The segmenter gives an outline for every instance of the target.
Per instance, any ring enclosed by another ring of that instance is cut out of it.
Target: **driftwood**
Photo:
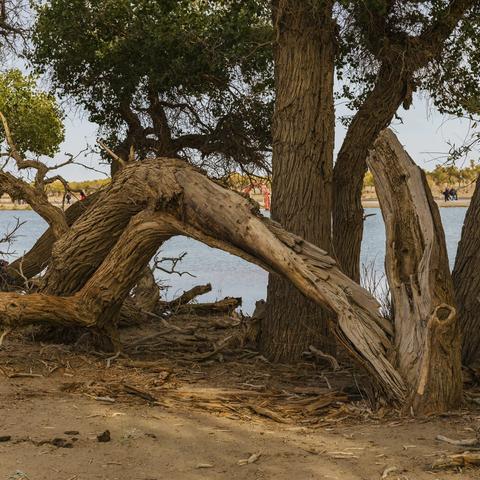
[[[173,313],[182,315],[186,314],[210,316],[211,315],[231,315],[242,303],[242,299],[234,297],[227,297],[225,298],[214,302],[200,303],[191,303],[179,305],[172,310]]]
[[[0,324],[5,328],[37,323],[95,328],[109,332],[115,325],[122,305],[144,269],[163,242],[174,235],[185,235],[243,258],[286,277],[307,297],[335,313],[333,330],[338,339],[356,360],[371,373],[384,397],[395,402],[403,401],[405,394],[404,381],[389,360],[393,349],[389,339],[392,327],[378,315],[379,304],[364,289],[344,275],[325,251],[284,230],[281,226],[260,216],[245,198],[213,182],[183,161],[162,158],[129,164],[116,174],[112,182],[94,203],[55,244],[43,285],[39,292],[31,295],[0,294]]]
[[[432,466],[432,470],[437,470],[454,469],[472,466],[480,466],[480,453],[475,453],[466,451],[460,454],[449,455],[434,462]]]
[[[408,384],[411,394],[410,403],[416,412],[443,411],[459,406],[462,396],[462,380],[460,356],[460,338],[457,321],[453,289],[448,263],[444,234],[437,205],[434,201],[423,172],[407,154],[393,132],[385,129],[377,140],[368,162],[373,174],[386,228],[386,271],[391,291],[394,310],[395,336],[398,369]]]
[[[480,448],[480,437],[471,438],[467,439],[463,439],[459,440],[450,438],[442,435],[437,435],[436,440],[451,444],[451,445],[460,446],[471,447]]]

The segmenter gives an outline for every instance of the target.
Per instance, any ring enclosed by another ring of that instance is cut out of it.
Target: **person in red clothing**
[[[80,191],[80,201],[82,201],[86,199],[86,196],[84,192],[82,191],[84,190]]]

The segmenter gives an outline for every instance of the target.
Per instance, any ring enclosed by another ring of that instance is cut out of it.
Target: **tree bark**
[[[333,81],[335,48],[334,31],[335,25],[332,19],[332,1],[327,1],[316,7],[309,2],[298,0],[274,0],[273,5],[273,17],[277,38],[275,57],[276,102],[273,123],[273,172],[271,217],[289,230],[326,250],[330,250],[331,240],[331,199],[334,134]],[[312,344],[331,352],[334,348],[334,342],[329,333],[327,312],[299,293],[288,281],[277,275],[270,274],[268,284],[267,309],[260,329],[260,349],[272,361],[290,362],[299,360],[302,353]]]
[[[80,290],[102,262],[106,255],[113,247],[132,217],[149,206],[154,199],[162,200],[162,191],[157,190],[175,179],[165,179],[164,183],[159,184],[157,177],[164,174],[161,161],[155,162],[137,162],[129,164],[117,173],[111,184],[105,188],[89,210],[88,215],[80,217],[62,238],[57,241],[53,249],[51,263],[45,277],[43,292],[55,295],[70,295]]]
[[[392,64],[386,62],[380,69],[378,79],[374,88],[361,106],[350,125],[336,160],[333,177],[334,182],[333,201],[333,242],[335,255],[344,272],[356,282],[360,282],[360,254],[363,231],[364,213],[361,200],[364,179],[367,169],[366,161],[368,153],[379,133],[390,124],[392,118],[404,99],[407,86],[408,74],[404,71],[401,63],[397,62]]]
[[[357,361],[371,373],[382,395],[392,402],[403,402],[405,391],[403,380],[389,361],[392,346],[389,340],[390,326],[378,314],[379,305],[366,291],[343,274],[326,252],[257,214],[249,201],[238,194],[222,187],[185,163],[175,159],[156,159],[127,165],[113,180],[112,185],[72,227],[56,244],[47,274],[49,281],[40,293],[30,295],[0,294],[0,324],[9,327],[34,323],[48,323],[94,327],[107,332],[115,326],[123,302],[151,258],[163,241],[173,235],[186,235],[245,259],[286,277],[306,296],[335,314],[331,316],[333,330],[338,339]],[[119,220],[112,223],[100,215],[107,205],[111,217]],[[70,293],[52,293],[52,285],[58,285],[57,291]],[[123,231],[117,231],[119,222],[124,224]],[[65,280],[64,288],[60,281],[62,274]]]
[[[467,211],[457,252],[453,273],[453,280],[458,311],[459,322],[463,335],[462,359],[464,364],[470,365],[480,358],[480,299],[479,295],[480,275],[480,176],[477,180],[475,191]]]
[[[459,406],[462,400],[462,378],[460,353],[461,345],[454,298],[453,285],[449,269],[444,233],[437,205],[434,201],[423,171],[413,162],[391,130],[384,130],[376,141],[368,162],[373,175],[386,229],[386,271],[391,291],[394,314],[396,361],[398,368],[409,388],[409,400],[407,407],[413,406],[415,413],[444,412]]]
[[[7,269],[7,274],[10,282],[11,281],[16,285],[22,285],[26,281],[41,273],[47,266],[50,260],[53,246],[56,240],[51,227],[49,227],[36,242],[32,248],[27,253],[10,264]],[[65,215],[68,226],[71,226],[94,202],[98,197],[101,192],[95,192],[84,200],[75,203],[65,210]]]

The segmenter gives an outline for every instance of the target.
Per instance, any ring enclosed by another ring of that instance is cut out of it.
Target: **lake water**
[[[243,300],[243,312],[252,313],[256,300],[265,298],[268,274],[260,268],[229,254],[206,246],[187,237],[176,237],[165,243],[161,250],[161,257],[175,257],[186,251],[187,253],[177,270],[189,272],[196,277],[161,274],[161,278],[169,287],[166,291],[166,297],[170,299],[180,294],[185,290],[201,283],[212,283],[213,290],[200,298],[205,301],[215,300],[227,296],[241,296]],[[45,229],[47,224],[33,211],[0,211],[0,234],[13,226],[16,218],[26,222],[19,231],[14,247],[16,253],[11,259],[28,251]],[[385,234],[381,211],[377,208],[365,209],[367,214],[375,214],[366,218],[361,260],[365,265],[374,262],[376,271],[383,272],[383,267],[385,248]],[[467,209],[463,207],[440,208],[446,238],[450,265],[453,265],[465,215]]]

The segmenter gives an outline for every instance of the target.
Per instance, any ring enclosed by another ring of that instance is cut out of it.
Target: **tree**
[[[77,0],[52,0],[38,5],[30,58],[39,71],[49,73],[54,86],[60,94],[69,96],[87,111],[91,120],[100,126],[100,132],[123,158],[127,158],[132,145],[140,158],[152,155],[189,156],[191,160],[215,170],[229,172],[233,160],[248,170],[269,169],[265,157],[270,149],[271,83],[271,29],[267,12],[261,1],[173,1]]]
[[[463,348],[462,359],[465,365],[470,365],[477,361],[480,355],[479,317],[478,318],[479,302],[478,290],[480,285],[478,252],[480,247],[480,237],[478,233],[480,226],[480,177],[478,177],[475,190],[465,218],[460,242],[458,246],[453,272],[453,276],[459,319],[463,336]]]
[[[479,73],[478,68],[478,35],[474,34],[478,26],[480,5],[475,0],[438,0],[431,2],[379,0],[370,0],[363,2],[342,2],[345,12],[343,55],[339,60],[341,73],[358,90],[352,91],[346,87],[343,92],[351,98],[356,112],[349,124],[346,136],[338,155],[334,169],[333,236],[335,252],[342,268],[353,279],[359,280],[360,249],[363,230],[363,210],[361,204],[361,193],[368,152],[379,133],[388,126],[400,106],[409,107],[415,90],[426,90],[442,112],[450,99],[459,107],[469,99],[478,84]],[[457,82],[460,75],[463,82]]]
[[[274,0],[273,5],[273,21],[277,40],[275,46],[275,88],[276,94],[272,133],[273,147],[272,218],[290,230],[323,249],[330,251],[331,239],[331,207],[334,133],[333,78],[335,54],[335,24],[332,17],[333,1]],[[270,358],[277,361],[296,361],[311,344],[332,351],[332,342],[329,338],[327,313],[305,297],[286,280],[272,273],[269,278],[266,314],[262,321],[260,345],[263,352]]]
[[[55,154],[64,138],[64,127],[62,121],[63,116],[54,98],[51,94],[38,90],[35,77],[31,75],[25,76],[17,68],[0,74],[0,110],[9,120],[9,125],[16,139],[17,150],[22,153],[29,152],[39,155],[51,155]],[[5,136],[0,132],[0,142],[5,141]]]
[[[421,89],[431,92],[439,108],[445,102],[441,92],[448,86],[455,89],[454,67],[461,64],[460,50],[467,52],[472,70],[468,84],[471,88],[476,70],[475,36],[470,26],[478,21],[476,2],[464,0],[425,2],[373,0],[364,2],[287,2],[273,2],[276,34],[276,107],[273,126],[273,185],[272,214],[281,222],[321,246],[330,250],[330,208],[333,204],[333,251],[343,269],[352,279],[359,281],[360,251],[364,219],[361,196],[367,165],[368,152],[379,133],[388,126],[400,106],[410,107],[414,90]],[[311,342],[319,342],[326,329],[318,310],[308,308],[308,304],[285,286],[273,276],[269,282],[269,305],[264,323],[264,349],[274,358],[294,360]],[[333,145],[331,98],[334,54],[336,59],[337,75],[345,84],[342,94],[351,100],[351,106],[355,111],[335,164],[332,181],[330,168]],[[309,58],[307,45],[315,44],[315,58]],[[332,6],[341,32],[338,36],[332,17]],[[449,72],[439,77],[439,70]],[[294,316],[298,322],[288,323]]]
[[[25,0],[2,0],[0,4],[0,54],[5,56],[12,52],[18,51],[18,39],[26,39],[28,32],[29,2]]]
[[[53,0],[41,7],[35,30],[33,60],[39,68],[51,71],[54,84],[62,92],[73,96],[105,130],[124,159],[133,145],[140,156],[154,154],[181,156],[188,153],[203,166],[231,168],[231,159],[239,162],[242,168],[268,168],[268,153],[271,140],[268,131],[271,102],[271,28],[264,2],[149,2],[96,2]],[[358,281],[363,215],[360,201],[368,151],[380,131],[389,124],[401,104],[408,108],[415,90],[429,91],[441,109],[446,102],[444,91],[451,91],[453,100],[468,103],[476,72],[476,40],[472,27],[476,25],[478,5],[472,0],[409,2],[390,0],[285,2],[273,1],[276,36],[276,65],[277,107],[274,119],[273,196],[273,215],[279,221],[329,250],[332,194],[331,164],[333,141],[331,94],[335,53],[338,76],[357,89],[343,89],[355,112],[333,171],[333,251],[347,274]],[[321,342],[327,327],[320,311],[275,277],[270,280],[268,313],[263,323],[262,345],[273,358],[294,359],[310,343]],[[466,58],[468,81],[456,87],[453,73]],[[303,83],[287,76],[302,71]],[[316,48],[297,48],[314,42]],[[312,114],[314,107],[321,113],[318,117]],[[292,326],[293,313],[298,321]],[[313,221],[303,212],[311,212]],[[299,94],[296,87],[307,89]],[[336,29],[332,14],[340,28]],[[207,50],[205,45],[217,45]]]

